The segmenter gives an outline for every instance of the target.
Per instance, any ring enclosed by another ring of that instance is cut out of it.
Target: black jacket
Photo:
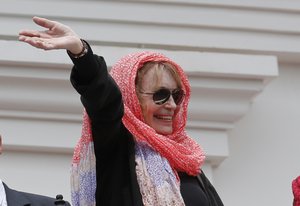
[[[121,121],[124,111],[121,93],[118,87],[112,78],[108,73],[106,64],[103,58],[92,54],[90,47],[88,53],[84,56],[78,59],[73,58],[70,56],[74,64],[71,74],[71,83],[81,96],[81,101],[85,108],[91,120],[96,160],[96,178],[97,182],[96,197],[96,206],[142,206],[142,198],[140,193],[135,170],[135,153],[133,137],[125,127]],[[213,188],[213,194],[212,198],[216,199],[221,203],[221,200]],[[208,188],[208,180],[202,176],[198,177],[204,178],[203,185]],[[221,204],[212,204],[212,206],[217,205],[223,205]]]

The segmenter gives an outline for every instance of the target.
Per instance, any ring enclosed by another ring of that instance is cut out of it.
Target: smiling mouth
[[[160,120],[167,121],[172,121],[173,119],[173,117],[171,116],[166,116],[154,115],[154,117]]]

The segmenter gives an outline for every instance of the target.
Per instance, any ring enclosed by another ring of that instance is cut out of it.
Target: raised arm
[[[39,17],[33,17],[33,22],[45,29],[41,31],[25,29],[19,32],[19,40],[39,49],[48,50],[63,49],[69,51],[70,57],[74,64],[71,74],[71,81],[76,90],[80,93],[83,105],[86,107],[91,118],[96,118],[97,116],[99,121],[101,118],[108,122],[112,119],[115,120],[114,116],[116,108],[112,108],[111,111],[107,109],[107,104],[111,105],[116,98],[118,99],[117,107],[120,108],[120,94],[118,89],[114,82],[108,74],[106,65],[104,59],[93,54],[92,50],[88,44],[83,42],[81,39],[70,27],[59,22]],[[81,53],[84,49],[85,46],[87,49],[87,54],[82,58],[76,58],[77,54]],[[106,114],[107,112],[111,112],[111,114]]]
[[[103,58],[93,54],[92,50],[88,43],[83,41],[70,27],[59,22],[39,17],[33,17],[33,21],[38,25],[46,29],[42,31],[34,30],[21,30],[19,33],[19,40],[29,44],[37,48],[47,50],[63,49],[69,51],[68,53],[74,64],[71,74],[71,83],[76,90],[81,96],[81,101],[87,112],[91,120],[94,140],[97,150],[108,150],[109,146],[113,146],[119,136],[122,125],[121,120],[124,112],[121,93],[117,85],[108,73],[106,64]],[[75,57],[82,52],[86,47],[86,51],[85,55],[79,58]]]

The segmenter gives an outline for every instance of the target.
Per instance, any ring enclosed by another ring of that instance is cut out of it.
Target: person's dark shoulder
[[[3,181],[2,183],[4,187],[4,188],[8,206],[26,205],[35,206],[52,206],[59,205],[57,201],[62,201],[62,196],[63,195],[58,196],[59,198],[60,199],[56,199],[56,197],[52,197],[36,194],[21,191],[9,188]],[[60,204],[63,205],[70,206],[70,203],[66,201],[65,202],[63,201],[66,204]]]
[[[23,192],[19,192],[23,195],[31,202],[31,206],[50,206],[59,205],[64,206],[62,205],[69,206],[70,206],[70,203],[67,201],[61,200],[63,199],[58,199],[47,196],[36,194]]]

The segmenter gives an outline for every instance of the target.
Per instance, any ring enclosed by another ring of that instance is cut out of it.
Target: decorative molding
[[[8,128],[12,120],[21,127],[26,122],[30,125],[21,132],[25,133],[33,129],[37,122],[44,123],[40,126],[45,130],[44,138],[52,138],[54,125],[64,125],[73,141],[51,145],[54,151],[65,151],[61,147],[68,151],[73,147],[80,132],[82,106],[76,93],[69,83],[69,77],[71,62],[64,51],[40,51],[16,40],[18,31],[23,28],[38,28],[31,21],[32,15],[38,15],[62,22],[70,26],[80,35],[90,42],[95,53],[103,55],[110,67],[121,57],[129,53],[144,50],[153,50],[164,53],[183,67],[189,78],[192,88],[192,95],[187,126],[188,131],[204,148],[211,165],[216,166],[228,156],[227,133],[242,116],[246,114],[255,96],[259,94],[278,73],[277,61],[299,62],[300,48],[300,29],[298,28],[300,4],[289,0],[283,3],[273,0],[268,4],[260,1],[243,2],[235,0],[216,1],[204,0],[192,0],[182,1],[178,0],[132,1],[73,1],[71,6],[68,0],[41,1],[35,0],[18,1],[12,0],[3,0],[0,10],[0,27],[6,29],[0,31],[0,47],[6,49],[0,57],[0,87],[6,89],[0,90],[0,118]],[[10,143],[11,149],[40,150],[41,145],[36,145],[37,139],[32,139],[29,146],[23,145],[16,139]],[[44,126],[50,123],[52,130]],[[18,131],[12,135],[19,135]],[[89,12],[80,12],[84,9]],[[32,138],[41,138],[37,135]],[[70,132],[72,126],[74,133]]]
[[[203,52],[156,50],[164,53],[183,67],[187,74],[192,88],[192,96],[189,108],[187,131],[202,145],[206,152],[208,162],[213,166],[217,166],[228,156],[227,133],[242,116],[246,114],[254,97],[259,94],[270,81],[278,75],[277,61],[276,57],[264,55],[227,54]],[[82,107],[79,100],[79,96],[69,84],[70,61],[65,53],[61,51],[54,51],[46,53],[35,49],[30,49],[25,46],[15,42],[4,43],[12,45],[8,47],[23,51],[21,56],[12,55],[15,50],[10,50],[0,57],[0,87],[6,89],[0,91],[0,119],[13,120],[22,126],[25,121],[30,123],[23,133],[34,129],[36,122],[44,122],[42,126],[46,132],[44,139],[51,138],[51,130],[44,125],[49,124],[64,124],[67,130],[71,130],[68,124],[81,128]],[[76,133],[71,132],[68,138],[72,138],[72,144],[67,140],[64,145],[60,140],[58,144],[36,144],[38,136],[32,138],[29,143],[23,144],[17,139],[11,142],[8,149],[13,150],[56,152],[67,153],[72,151],[79,133],[78,128]],[[114,47],[92,45],[95,52],[103,55],[106,59],[108,66],[111,67],[122,55],[146,49]],[[57,59],[62,60],[59,64]]]
[[[6,29],[0,31],[1,39],[16,41],[18,31],[22,28],[35,28],[31,21],[32,14],[46,17],[63,22],[69,25],[83,37],[95,45],[108,46],[172,50],[199,51],[213,52],[259,54],[277,56],[280,62],[299,62],[300,46],[300,30],[298,26],[300,19],[300,3],[290,0],[282,2],[272,0],[267,3],[258,1],[244,2],[235,0],[215,1],[204,0],[198,1],[193,0],[185,1],[176,0],[168,1],[87,1],[73,1],[71,6],[68,0],[52,1],[25,0],[21,2],[13,0],[3,0],[0,10],[0,27]],[[81,12],[83,8],[90,12]],[[61,9],[68,7],[68,11]],[[37,6],[39,10],[35,11]]]

